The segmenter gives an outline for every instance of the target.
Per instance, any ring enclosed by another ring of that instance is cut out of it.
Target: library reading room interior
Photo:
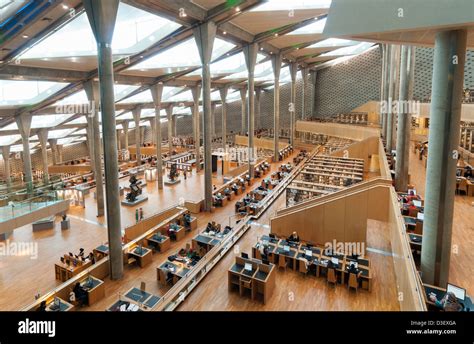
[[[474,279],[474,3],[470,0],[441,1],[253,0],[105,0],[22,0],[0,2],[0,310],[11,311],[456,311],[473,311]]]

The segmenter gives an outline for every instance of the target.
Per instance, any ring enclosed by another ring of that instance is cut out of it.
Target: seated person
[[[46,311],[46,301],[41,301],[40,305],[37,309],[36,311],[37,311],[41,312]]]
[[[359,278],[362,272],[357,268],[355,264],[350,264],[348,272],[350,275],[351,273],[356,275],[358,281],[359,279]]]
[[[268,256],[269,250],[268,245],[264,245],[262,240],[259,242],[259,246],[258,248],[261,256],[263,260],[268,260]]]
[[[287,239],[288,242],[299,243],[300,241],[300,240],[299,236],[298,236],[296,231],[294,231]]]
[[[80,257],[84,257],[84,248],[80,248],[78,256]]]
[[[238,189],[238,187],[236,183],[233,183],[231,187],[232,190],[236,193]]]
[[[227,187],[224,189],[224,195],[228,198],[230,198],[231,193],[231,189]]]
[[[183,215],[183,219],[184,227],[186,228],[190,228],[192,218],[190,213],[188,212],[187,212]]]
[[[446,293],[444,297],[440,300],[437,299],[436,295],[432,294],[429,295],[430,300],[435,303],[437,307],[442,309],[445,311],[459,312],[463,310],[463,305],[459,302],[454,293],[450,292]]]
[[[462,175],[466,178],[470,178],[469,179],[473,177],[472,168],[470,166],[466,166],[464,173],[464,175]]]
[[[81,283],[77,282],[74,287],[73,290],[78,305],[83,306],[87,304],[88,302],[88,294],[80,284]]]

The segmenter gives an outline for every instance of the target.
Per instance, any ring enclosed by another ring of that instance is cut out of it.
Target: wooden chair
[[[337,283],[337,280],[336,273],[334,268],[328,268],[327,275],[327,284],[332,283],[335,287]]]
[[[359,274],[361,273],[357,274],[353,273],[349,273],[348,289],[353,288],[357,291],[358,291],[359,285]]]
[[[306,276],[308,273],[308,262],[305,260],[299,260],[299,272],[304,274]]]
[[[278,268],[284,268],[286,272],[287,265],[287,262],[285,256],[280,254],[278,260]]]
[[[140,289],[142,292],[143,294],[146,290],[146,283],[142,281],[140,285]]]
[[[137,259],[133,257],[129,257],[127,261],[128,266],[129,265],[132,265],[137,263]]]
[[[461,179],[457,187],[456,192],[456,193],[460,194],[462,191],[466,196],[468,193],[468,186],[467,179],[463,179],[465,178]]]
[[[242,296],[246,288],[247,289],[251,291],[252,291],[252,279],[241,276],[240,279],[240,289],[239,287],[240,296]]]

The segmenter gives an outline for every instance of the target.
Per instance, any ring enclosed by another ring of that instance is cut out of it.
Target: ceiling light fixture
[[[236,12],[240,12],[240,7],[237,7],[235,8]]]
[[[225,31],[223,31],[223,34],[226,35],[228,33]]]
[[[66,10],[70,8],[66,5],[64,4],[63,3],[62,8]]]

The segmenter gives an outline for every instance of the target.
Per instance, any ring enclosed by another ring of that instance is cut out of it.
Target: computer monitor
[[[407,191],[409,192],[407,192],[409,195],[412,194],[416,196],[417,195],[416,190],[417,189],[408,189]]]
[[[446,289],[448,293],[451,292],[456,296],[456,298],[462,301],[466,300],[465,299],[466,294],[466,290],[457,286],[453,285],[448,283]]]
[[[413,205],[416,207],[422,207],[422,202],[419,200],[413,200]]]
[[[312,257],[312,251],[310,250],[305,250],[305,255],[309,257]]]
[[[247,259],[249,258],[248,254],[243,252],[242,251],[241,256],[242,258]]]
[[[265,259],[263,259],[262,262],[262,264],[266,265],[270,265],[270,264],[269,260]]]
[[[61,301],[58,297],[55,297],[54,300],[54,304],[56,307],[60,307]]]
[[[424,213],[418,212],[417,215],[417,219],[423,221],[424,219]]]
[[[332,257],[331,260],[332,263],[336,265],[340,264],[339,263],[339,259],[334,257]]]
[[[273,239],[277,238],[276,237],[275,234],[269,234],[269,237]]]
[[[252,271],[252,264],[248,263],[245,263],[244,270],[247,271]]]
[[[283,247],[283,249],[285,252],[289,252],[290,250],[290,246],[286,245]]]

